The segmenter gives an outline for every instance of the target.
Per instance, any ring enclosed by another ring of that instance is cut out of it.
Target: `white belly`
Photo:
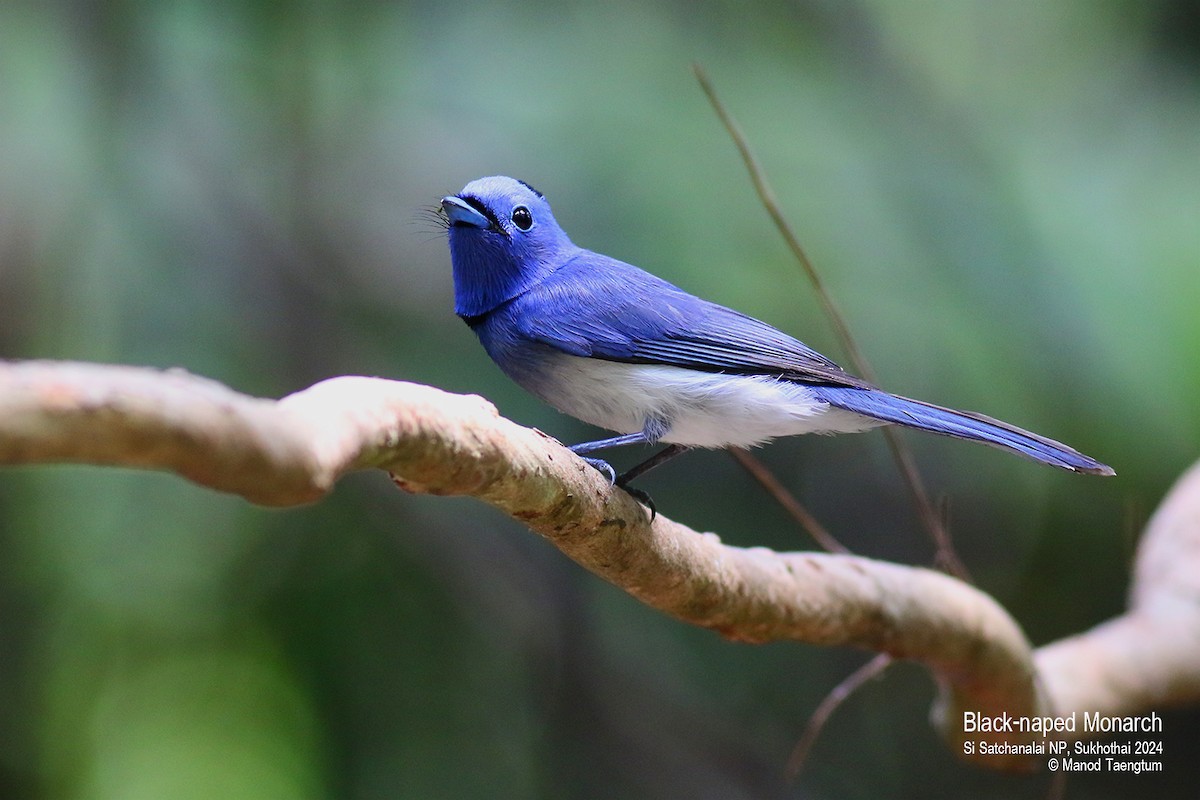
[[[773,438],[808,433],[835,433],[858,432],[885,424],[874,419],[838,409],[816,399],[804,385],[765,376],[749,376],[706,373],[678,367],[630,364],[556,354],[528,388],[559,410],[584,421],[623,434],[642,431],[648,420],[661,420],[667,427],[662,442],[709,448],[758,445]]]

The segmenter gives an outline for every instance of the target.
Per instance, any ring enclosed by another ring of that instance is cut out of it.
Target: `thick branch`
[[[1164,504],[1148,535],[1134,593],[1133,626],[1120,622],[1042,650],[1038,661],[1048,698],[1039,701],[1028,642],[1017,625],[988,595],[941,573],[845,555],[789,553],[724,545],[714,533],[697,533],[660,515],[652,525],[644,509],[556,441],[500,417],[492,405],[477,397],[451,395],[429,387],[366,377],[336,377],[275,402],[245,396],[187,373],[80,364],[0,362],[0,463],[80,462],[171,470],[198,483],[266,505],[285,506],[314,501],[348,471],[376,466],[391,471],[397,483],[412,493],[473,495],[497,507],[548,539],[581,565],[665,613],[742,641],[798,640],[821,645],[850,645],[924,662],[946,688],[937,719],[952,743],[961,739],[962,710],[1030,716],[1083,707],[1130,714],[1154,705],[1195,699],[1200,661],[1196,632],[1196,531],[1200,492],[1189,488],[1191,503]],[[1079,678],[1094,666],[1096,649],[1140,652],[1137,665],[1122,661],[1091,682]],[[1180,536],[1190,542],[1190,565],[1178,562]],[[989,758],[980,762],[992,767],[1020,765],[1022,760]],[[1146,664],[1160,665],[1171,674],[1150,673]]]
[[[1129,611],[1084,633],[1045,646],[1036,651],[1036,663],[1057,714],[1099,712],[1102,716],[1124,715],[1169,705],[1200,702],[1200,462],[1181,477],[1150,520],[1140,542],[1134,568]]]

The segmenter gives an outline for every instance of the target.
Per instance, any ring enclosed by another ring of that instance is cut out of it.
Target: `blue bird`
[[[1056,441],[979,414],[953,410],[887,393],[850,374],[829,359],[766,323],[697,297],[633,265],[575,246],[557,223],[544,196],[527,183],[500,176],[477,179],[440,202],[447,222],[457,313],[474,331],[492,360],[515,382],[558,410],[621,435],[570,447],[579,456],[619,445],[664,443],[669,447],[618,477],[606,460],[584,458],[640,500],[649,501],[645,493],[627,486],[630,480],[686,449],[757,445],[784,435],[859,432],[890,423],[988,444],[1072,472],[1113,476],[1113,469]]]

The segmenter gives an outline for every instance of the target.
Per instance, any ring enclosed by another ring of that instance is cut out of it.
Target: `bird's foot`
[[[617,475],[613,467],[606,461],[602,459],[579,456],[583,461],[591,466],[608,478],[610,485],[617,485],[618,481]]]
[[[656,507],[650,495],[643,490],[630,486],[628,482],[637,476],[626,473],[618,476],[610,463],[602,459],[580,456],[581,459],[608,478],[610,484],[622,489],[633,498],[647,507],[650,511],[650,522],[654,521],[657,514]]]
[[[650,524],[655,521],[657,514],[656,506],[651,496],[643,490],[629,485],[630,478],[626,473],[616,478],[615,485],[622,489],[633,498],[647,507],[650,512]]]

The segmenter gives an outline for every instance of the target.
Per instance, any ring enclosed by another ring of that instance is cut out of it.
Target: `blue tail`
[[[980,442],[1013,452],[1039,462],[1075,472],[1099,475],[1114,475],[1112,468],[1058,442],[977,413],[953,410],[889,394],[880,390],[845,387],[811,386],[812,391],[817,398],[835,407],[884,421],[948,436]]]

